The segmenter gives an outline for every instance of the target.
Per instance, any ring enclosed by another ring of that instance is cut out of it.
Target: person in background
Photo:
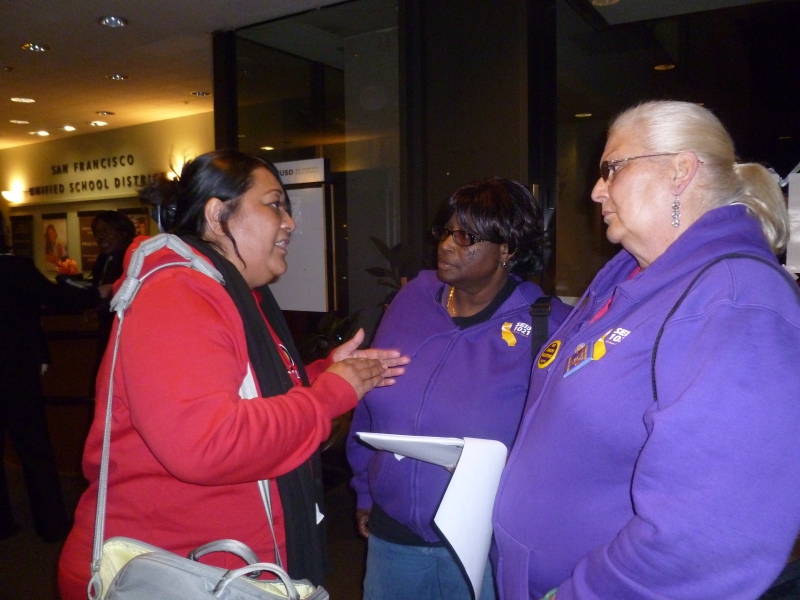
[[[444,205],[432,233],[438,243],[437,271],[423,271],[399,291],[381,321],[374,343],[379,346],[397,348],[414,359],[403,378],[390,388],[372,390],[356,408],[347,449],[354,475],[352,484],[357,493],[357,528],[369,541],[364,593],[366,600],[468,600],[471,589],[451,553],[433,527],[433,519],[451,476],[443,467],[407,458],[399,461],[392,453],[374,450],[360,442],[354,434],[360,431],[427,436],[488,438],[512,445],[525,401],[533,357],[530,306],[544,294],[538,286],[524,278],[541,269],[542,213],[535,199],[521,183],[496,177],[459,188]],[[548,326],[554,330],[570,309],[554,297]],[[491,568],[487,568],[480,599],[494,598]]]
[[[0,487],[0,540],[9,537],[20,531],[13,516],[5,470],[2,466],[2,456],[5,445],[4,436],[8,431],[21,463],[36,532],[46,542],[62,541],[70,529],[51,443],[48,432],[41,378],[50,360],[40,316],[41,306],[76,310],[94,305],[99,294],[109,295],[112,286],[104,286],[98,290],[82,290],[53,283],[38,271],[30,259],[10,254],[9,231],[4,218],[0,223]]]
[[[569,318],[559,328],[533,370],[527,408],[497,493],[494,516],[496,578],[502,598],[576,600],[754,600],[767,589],[785,564],[800,527],[800,368],[800,294],[776,259],[789,239],[789,224],[785,200],[777,183],[762,165],[736,162],[733,144],[723,125],[710,111],[692,102],[652,101],[627,109],[611,125],[592,198],[600,207],[609,239],[623,249],[600,271]]]
[[[113,210],[105,210],[98,213],[92,221],[91,226],[99,251],[96,261],[92,270],[92,286],[97,287],[108,284],[113,284],[123,275],[123,261],[126,251],[136,235],[135,225],[128,216]],[[97,305],[98,326],[96,370],[98,370],[109,339],[115,315],[110,310],[110,299],[103,299]]]
[[[231,149],[203,154],[184,166],[178,181],[156,181],[140,191],[140,199],[166,214],[175,209],[172,231],[223,274],[225,286],[192,268],[178,267],[159,269],[147,277],[125,318],[118,353],[117,373],[110,373],[115,344],[109,344],[98,378],[95,418],[85,448],[83,469],[90,486],[81,498],[59,565],[59,585],[63,600],[85,598],[90,569],[104,421],[110,379],[113,375],[115,401],[105,537],[128,536],[184,556],[201,545],[218,539],[235,539],[249,546],[261,561],[282,563],[293,578],[306,578],[321,585],[327,568],[319,445],[330,435],[331,419],[353,408],[367,390],[392,383],[407,361],[398,351],[358,350],[363,331],[333,351],[329,357],[303,368],[285,321],[267,285],[286,271],[290,240],[295,227],[288,198],[273,164]],[[166,246],[145,258],[142,274],[182,258]],[[243,566],[231,554],[215,553],[207,561],[225,568]],[[273,534],[266,508],[272,513]]]

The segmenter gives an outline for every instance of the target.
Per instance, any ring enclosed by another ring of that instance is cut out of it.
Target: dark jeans
[[[38,365],[32,368],[17,369],[13,372],[0,373],[3,382],[0,386],[0,461],[3,457],[6,431],[10,435],[16,451],[20,458],[34,522],[37,534],[46,541],[57,541],[63,539],[69,531],[69,522],[66,512],[60,483],[48,430]],[[0,467],[0,537],[12,534],[15,529],[5,469]]]

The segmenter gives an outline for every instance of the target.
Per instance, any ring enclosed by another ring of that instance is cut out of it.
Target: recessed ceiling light
[[[658,71],[666,71],[671,70],[675,68],[675,64],[666,63],[665,64],[661,64],[654,66],[654,69]]]
[[[592,0],[591,2],[592,6],[603,7],[609,6],[615,4],[620,1],[618,0]]]
[[[115,113],[110,111],[104,111],[100,110],[102,111],[96,111],[96,114],[104,116],[115,115]]]
[[[261,150],[269,151],[274,150],[274,147],[268,146],[263,146],[262,145]]]
[[[778,139],[781,140],[790,140],[791,138],[791,136],[779,136]]]
[[[126,18],[114,16],[105,16],[107,17],[102,17],[97,20],[99,24],[109,27],[114,28],[118,28],[126,26],[128,24],[128,20]]]
[[[22,46],[23,50],[34,52],[46,52],[51,50],[50,46],[44,44],[32,43],[27,43]]]
[[[237,137],[240,138],[244,138],[247,136],[244,134],[238,134]]]
[[[210,92],[202,91],[194,91],[190,94],[199,97],[204,97],[209,96],[212,94]]]
[[[92,121],[87,123],[91,126],[100,127],[105,126],[108,124],[106,122],[102,121]]]
[[[5,66],[4,65],[3,70],[7,72],[11,72],[13,71],[13,67],[9,66]]]
[[[35,101],[34,99],[28,98],[16,97],[12,97],[11,100],[12,102],[25,103],[34,103]]]
[[[43,137],[45,136],[49,136],[50,135],[48,131],[42,130],[38,131],[37,130],[36,134]]]
[[[19,120],[13,119],[8,122],[15,124],[29,124],[29,121],[25,120]]]
[[[129,76],[117,73],[113,74],[110,74],[106,75],[106,78],[116,81],[121,81],[126,80],[130,77]]]
[[[62,129],[69,132],[74,131],[77,129],[73,126],[67,125],[62,128]]]
[[[576,112],[575,117],[580,118],[587,118],[592,116],[592,113],[577,113]]]

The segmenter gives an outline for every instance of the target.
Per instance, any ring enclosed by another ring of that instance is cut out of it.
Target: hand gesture
[[[384,381],[384,374],[386,370],[379,360],[364,358],[346,358],[334,363],[325,371],[337,374],[351,384],[355,391],[359,400],[369,391]]]
[[[352,338],[333,350],[332,357],[335,363],[350,358],[363,358],[379,360],[384,368],[383,378],[375,387],[387,386],[396,383],[394,378],[404,373],[404,366],[410,362],[410,357],[401,355],[398,350],[375,349],[358,349],[364,338],[364,331],[360,328]]]

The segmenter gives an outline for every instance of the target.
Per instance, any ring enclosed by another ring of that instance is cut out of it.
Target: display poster
[[[42,214],[42,233],[44,240],[46,271],[56,273],[59,261],[68,255],[67,222],[66,213]]]
[[[100,211],[79,211],[78,214],[80,237],[81,259],[81,270],[85,273],[91,273],[97,259],[99,249],[93,234],[91,226],[93,220]]]
[[[122,209],[118,209],[120,213],[127,215],[133,222],[136,229],[136,236],[145,235],[150,235],[150,218],[148,210],[145,208],[126,208]]]
[[[786,267],[791,273],[800,274],[800,174],[794,173],[787,176],[788,184],[788,207],[790,223],[790,239],[787,246]]]
[[[27,257],[33,259],[33,215],[26,215],[24,216],[11,216],[10,221],[12,244],[12,253],[17,256]]]

